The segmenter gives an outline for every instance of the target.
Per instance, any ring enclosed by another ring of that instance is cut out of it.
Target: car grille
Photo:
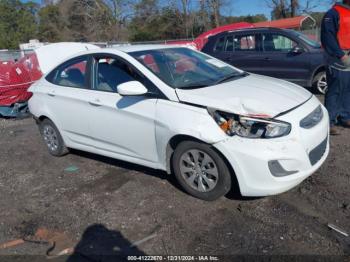
[[[328,136],[324,141],[309,153],[309,157],[311,164],[311,165],[315,165],[323,156],[325,154],[328,142]]]

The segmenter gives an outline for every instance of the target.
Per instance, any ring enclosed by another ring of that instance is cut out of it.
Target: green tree
[[[63,31],[65,27],[65,22],[61,14],[59,7],[55,5],[50,4],[41,8],[38,14],[39,14],[38,36],[41,41],[52,42],[57,42],[63,40],[64,40],[62,34]]]
[[[104,41],[113,40],[115,26],[113,15],[110,8],[107,6],[103,0],[61,0],[60,5],[64,5],[67,11],[66,15],[67,27],[70,35],[65,38],[69,37],[73,41],[80,41],[84,42],[89,41]]]
[[[228,24],[232,23],[243,22],[254,23],[266,21],[268,20],[266,16],[263,14],[255,14],[257,15],[239,16],[237,17],[233,16],[229,17],[225,17],[223,18],[224,24]]]
[[[158,29],[159,25],[157,23],[157,19],[160,13],[159,3],[158,0],[141,0],[136,4],[134,6],[134,15],[129,25],[129,29],[130,33],[129,39],[132,41],[146,41],[159,40],[159,35]]]
[[[35,38],[37,34],[36,14],[38,10],[38,5],[32,2],[24,3],[18,0],[0,0],[0,49],[18,49],[18,45],[21,43],[27,42],[31,39]]]

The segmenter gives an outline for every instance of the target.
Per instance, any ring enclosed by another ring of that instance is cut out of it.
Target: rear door
[[[245,33],[241,32],[243,33],[229,34],[225,37],[224,43],[221,47],[221,44],[218,47],[223,50],[218,53],[218,58],[226,62],[243,70],[254,73],[260,73],[261,71],[262,55],[260,42],[261,34],[253,32],[251,33]],[[221,39],[218,43],[221,43]]]
[[[90,91],[90,56],[82,56],[81,57],[75,58],[63,64],[50,73],[46,79],[47,81],[43,90],[44,92],[47,110],[49,112],[49,116],[59,128],[61,133],[72,142],[86,146],[91,146],[92,142],[90,135],[89,123],[90,113],[89,97]]]
[[[276,32],[265,32],[262,37],[263,49],[263,56],[264,62],[262,68],[262,74],[269,76],[278,78],[297,83],[302,83],[309,78],[310,64],[308,52],[301,44],[294,40],[290,37],[284,34]],[[301,48],[302,52],[298,53],[294,53],[292,49],[297,46]]]

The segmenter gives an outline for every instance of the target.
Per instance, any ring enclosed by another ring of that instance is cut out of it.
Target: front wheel
[[[327,90],[328,90],[328,86],[327,81],[326,72],[320,72],[314,77],[313,84],[314,89],[318,91],[318,92],[322,94],[326,94]]]
[[[231,175],[228,167],[220,155],[209,145],[192,141],[185,141],[180,143],[175,150],[172,161],[174,173],[178,181],[187,193],[195,197],[208,201],[213,201],[227,194],[231,188]]]

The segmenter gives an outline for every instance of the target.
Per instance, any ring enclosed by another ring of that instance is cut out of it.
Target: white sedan
[[[55,68],[29,89],[34,94],[29,102],[30,110],[39,125],[40,131],[50,153],[55,156],[63,156],[71,148],[90,152],[162,170],[175,175],[180,185],[191,195],[206,200],[215,200],[232,190],[239,190],[242,196],[263,196],[281,193],[293,188],[317,170],[324,163],[329,151],[329,120],[327,111],[315,96],[295,84],[267,77],[247,73],[202,53],[183,47],[151,45],[141,45],[88,51],[72,57]]]

